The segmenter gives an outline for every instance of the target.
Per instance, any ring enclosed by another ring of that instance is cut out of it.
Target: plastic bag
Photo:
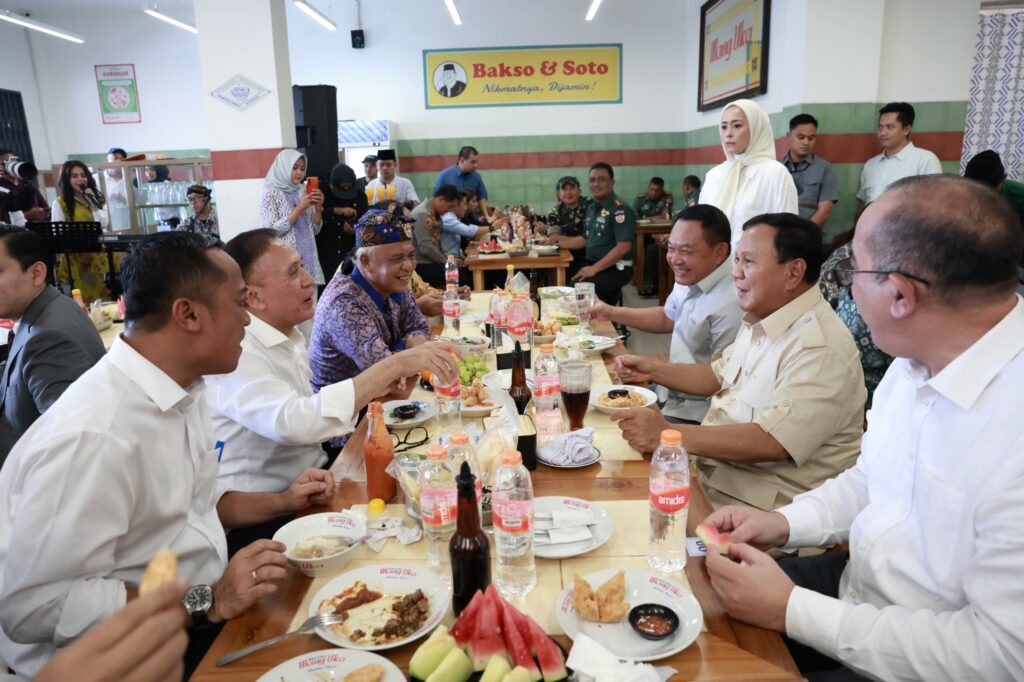
[[[495,392],[493,399],[499,407],[492,412],[492,416],[483,434],[476,443],[476,451],[481,470],[482,486],[489,488],[494,479],[503,452],[517,449],[519,430],[519,415],[514,402],[506,391]]]

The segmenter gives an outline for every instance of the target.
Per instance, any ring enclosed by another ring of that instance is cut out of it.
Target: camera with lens
[[[38,173],[37,167],[30,162],[22,161],[17,156],[12,156],[2,162],[6,173],[26,181],[34,179]]]

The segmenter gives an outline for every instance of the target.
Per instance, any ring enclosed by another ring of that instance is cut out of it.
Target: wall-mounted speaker
[[[355,49],[361,49],[365,47],[365,36],[363,30],[359,29],[360,30],[351,30],[351,37],[352,47]]]

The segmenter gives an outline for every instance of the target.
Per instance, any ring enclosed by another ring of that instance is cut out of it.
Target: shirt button
[[[851,589],[849,592],[850,599],[856,603],[859,603],[860,599],[859,591]]]
[[[907,459],[911,461],[914,459],[914,453],[910,452],[909,451],[906,455]]]

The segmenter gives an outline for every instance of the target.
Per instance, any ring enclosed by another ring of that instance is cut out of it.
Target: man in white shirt
[[[216,460],[201,376],[229,372],[236,368],[247,318],[245,285],[235,261],[197,235],[177,232],[158,235],[134,247],[120,271],[125,290],[126,328],[105,357],[80,377],[29,429],[12,450],[0,474],[0,655],[20,676],[33,677],[54,653],[134,598],[148,561],[167,546],[178,555],[178,573],[192,585],[184,603],[196,627],[237,617],[259,599],[274,593],[287,574],[283,545],[264,539],[240,551],[228,562],[225,536],[216,508]],[[321,481],[309,499],[321,503],[333,496],[333,482]]]
[[[373,399],[388,393],[393,384],[426,368],[442,376],[455,374],[449,343],[428,342],[385,358],[351,379],[322,387],[318,393],[313,394],[305,340],[296,326],[313,317],[313,278],[302,266],[300,254],[270,229],[257,229],[235,236],[224,248],[238,262],[247,285],[246,304],[250,314],[238,366],[232,373],[206,377],[214,437],[219,450],[218,486],[226,491],[218,506],[228,505],[235,492],[280,492],[307,468],[323,466],[327,460],[320,443],[354,431],[361,409]]]
[[[715,589],[732,615],[753,624],[786,632],[800,670],[810,677],[827,670],[831,679],[939,680],[1024,680],[1024,422],[1020,417],[1020,388],[1024,383],[1024,301],[1015,295],[1016,267],[1024,239],[1013,214],[992,190],[952,175],[910,178],[897,183],[863,213],[854,235],[852,267],[842,272],[878,347],[896,358],[877,390],[857,465],[773,514],[731,506],[713,513],[706,521],[731,534],[730,559],[709,555],[707,566]],[[848,542],[850,551],[776,562],[754,547],[798,547]]]
[[[916,147],[910,139],[915,118],[915,109],[907,102],[892,102],[879,109],[878,136],[883,152],[867,161],[863,167],[857,197],[858,201],[855,218],[859,216],[866,206],[876,200],[891,184],[905,177],[942,173],[941,163],[933,152]]]
[[[730,274],[732,266],[730,255],[731,230],[725,213],[710,204],[685,207],[678,215],[667,242],[667,261],[675,276],[675,286],[664,307],[632,308],[611,306],[599,300],[592,309],[591,319],[606,320],[652,333],[672,333],[669,359],[673,364],[696,363],[709,364],[734,341],[740,327],[742,314]],[[656,389],[663,417],[671,423],[700,424],[710,406],[706,397],[689,395],[659,385]]]
[[[792,213],[757,215],[744,225],[732,273],[744,319],[734,343],[710,363],[679,364],[626,355],[615,359],[621,380],[632,383],[651,381],[691,395],[711,397],[710,405],[701,425],[672,425],[654,408],[633,408],[613,415],[629,445],[640,452],[651,452],[657,447],[661,430],[672,427],[682,433],[682,445],[694,459],[701,483],[714,507],[738,503],[765,510],[774,510],[853,465],[859,451],[866,395],[859,353],[847,328],[820,294],[817,282],[822,262],[822,232],[817,225]]]
[[[386,200],[395,200],[408,208],[420,201],[413,185],[408,179],[397,175],[397,157],[395,151],[390,149],[385,149],[377,152],[377,162],[378,176],[366,184],[366,189],[373,189],[375,193],[373,200],[369,202],[371,207],[378,202]]]

